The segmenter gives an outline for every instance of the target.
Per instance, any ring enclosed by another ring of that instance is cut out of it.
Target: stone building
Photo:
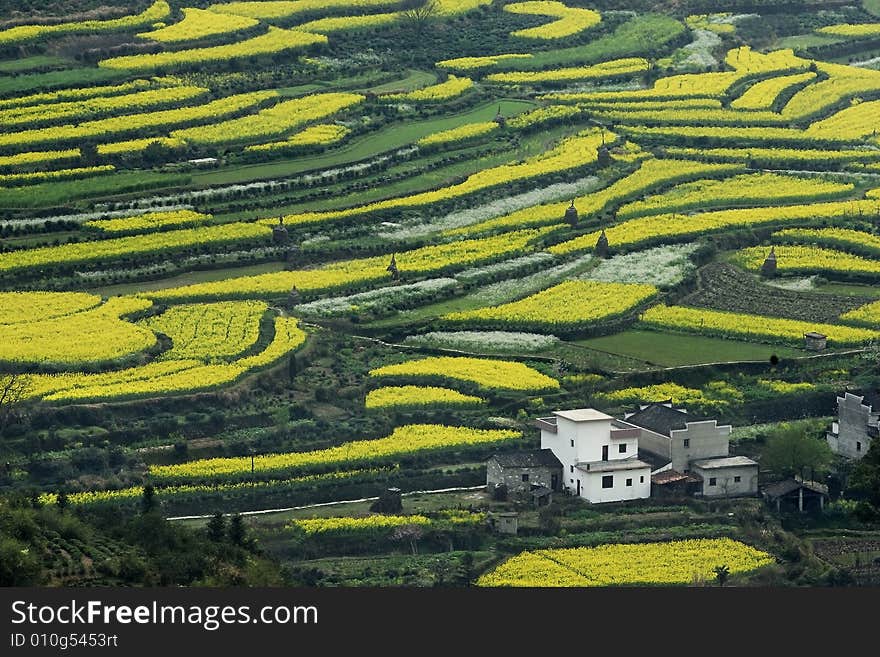
[[[851,459],[861,459],[870,448],[872,441],[878,437],[878,418],[880,418],[880,394],[874,393],[862,396],[846,392],[843,397],[837,397],[838,411],[838,420],[832,423],[831,429],[826,435],[826,439],[833,452]]]
[[[544,488],[553,491],[559,491],[562,477],[562,464],[549,449],[499,453],[489,458],[487,462],[487,489],[490,493],[498,486],[505,485],[509,494],[522,497],[528,496],[535,488]]]
[[[805,347],[807,350],[820,351],[825,349],[827,345],[827,335],[820,333],[812,331],[804,333]]]

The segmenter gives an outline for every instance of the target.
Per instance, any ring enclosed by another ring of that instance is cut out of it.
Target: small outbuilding
[[[804,333],[805,344],[805,348],[809,350],[816,351],[824,350],[827,346],[827,335],[817,332],[811,331]]]
[[[487,460],[487,488],[490,492],[499,486],[505,486],[510,495],[530,496],[534,490],[546,489],[551,492],[559,489],[562,476],[562,464],[549,448],[525,451],[495,454]]]
[[[806,481],[796,477],[773,483],[765,487],[762,492],[764,499],[779,512],[786,511],[811,512],[822,512],[828,497],[828,488],[823,484],[812,481]]]
[[[691,472],[702,479],[702,488],[699,492],[703,497],[738,496],[755,496],[758,492],[758,463],[744,456],[730,456],[718,458],[702,459],[691,462]]]

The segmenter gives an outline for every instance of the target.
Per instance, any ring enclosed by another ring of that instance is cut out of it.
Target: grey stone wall
[[[846,457],[855,459],[863,457],[869,448],[872,440],[867,428],[869,421],[876,422],[878,414],[861,403],[861,397],[848,393],[842,398],[838,397],[838,435],[836,441],[828,440],[831,447],[838,453]]]

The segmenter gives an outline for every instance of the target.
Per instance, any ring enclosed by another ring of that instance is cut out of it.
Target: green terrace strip
[[[767,167],[800,166],[819,167],[823,165],[838,166],[842,164],[880,162],[880,150],[843,150],[776,148],[709,148],[666,147],[664,151],[668,156],[690,158],[707,161],[728,162],[753,162],[758,166]]]
[[[586,218],[596,216],[631,198],[636,198],[654,189],[696,179],[712,177],[723,177],[745,171],[743,164],[728,164],[716,165],[684,160],[659,160],[654,158],[645,160],[635,172],[616,181],[607,187],[575,200],[580,218]],[[532,207],[472,225],[447,231],[446,235],[467,235],[498,230],[556,223],[563,219],[567,203],[552,203]]]
[[[880,274],[880,260],[870,259],[840,251],[816,246],[800,245],[782,245],[775,247],[777,258],[777,272],[782,273],[826,273],[835,275],[877,278]],[[767,247],[751,247],[738,252],[733,257],[734,262],[748,269],[759,271],[768,253]]]
[[[860,252],[871,256],[880,258],[880,236],[856,230],[840,228],[823,228],[821,229],[789,229],[775,232],[772,236],[773,241],[780,243],[815,245],[820,245],[848,251]]]
[[[501,165],[470,175],[464,182],[440,189],[382,201],[344,210],[302,213],[285,217],[285,223],[294,225],[320,223],[342,219],[352,218],[378,212],[426,206],[439,202],[445,202],[498,186],[573,170],[596,164],[597,150],[605,140],[613,140],[617,137],[611,133],[604,136],[597,130],[588,130],[563,140],[550,150],[519,163]],[[263,223],[274,224],[276,219],[266,219]]]
[[[232,483],[204,485],[186,484],[155,487],[155,493],[161,500],[172,500],[188,497],[202,498],[212,494],[245,493],[256,490],[295,488],[323,482],[331,482],[344,481],[353,478],[380,474],[384,470],[372,469],[335,472],[276,480],[245,481]],[[142,498],[144,488],[139,486],[120,489],[85,491],[67,494],[68,502],[75,506],[113,503],[136,502]],[[58,493],[42,493],[39,498],[42,505],[57,505]]]
[[[366,395],[365,404],[366,409],[380,409],[404,407],[451,407],[455,408],[468,407],[477,407],[485,404],[485,400],[479,397],[464,394],[451,389],[433,386],[389,386],[372,390]]]
[[[209,93],[209,89],[195,86],[179,86],[153,89],[115,96],[11,108],[0,110],[0,124],[4,127],[58,122],[73,119],[80,120],[93,118],[103,115],[110,115],[122,112],[129,112],[133,109],[146,110],[190,102]]]
[[[267,33],[232,44],[201,48],[117,57],[99,61],[99,67],[114,70],[137,71],[172,68],[197,64],[209,64],[266,55],[274,55],[292,50],[302,50],[314,45],[328,43],[327,37],[319,34],[270,27]]]
[[[470,382],[487,389],[531,391],[559,389],[558,381],[522,363],[480,358],[439,356],[407,361],[402,363],[387,365],[370,371],[370,377],[402,377],[435,378]]]
[[[582,102],[577,104],[582,107],[594,111],[646,111],[673,110],[680,109],[687,110],[704,108],[709,109],[722,109],[722,103],[719,99],[697,97],[674,100],[653,101],[653,100],[617,102],[604,101]],[[545,100],[551,100],[562,94],[548,94],[538,97]],[[571,100],[567,96],[563,96],[560,100]]]
[[[36,144],[67,142],[93,138],[104,140],[110,136],[136,132],[156,128],[165,128],[176,125],[204,121],[213,121],[254,107],[267,100],[278,96],[276,91],[258,91],[223,98],[199,105],[151,112],[125,115],[85,122],[77,125],[68,125],[0,134],[0,148],[12,148],[27,147]]]
[[[166,0],[159,0],[141,13],[110,20],[93,20],[63,23],[52,25],[23,25],[0,31],[0,46],[29,41],[54,36],[60,36],[70,34],[85,34],[101,32],[130,31],[161,21],[168,17],[172,11]]]
[[[659,329],[666,329],[758,341],[792,344],[803,344],[804,334],[808,332],[818,332],[826,335],[831,345],[836,346],[860,345],[880,338],[880,331],[837,325],[799,321],[780,318],[680,306],[666,306],[660,305],[647,310],[640,319],[643,325]]]
[[[431,424],[418,425],[407,425],[395,428],[391,435],[383,438],[348,442],[331,448],[306,452],[296,452],[255,456],[252,461],[250,457],[217,458],[200,460],[174,465],[152,465],[149,470],[150,475],[158,481],[171,480],[232,478],[244,475],[250,475],[252,471],[264,475],[316,469],[364,465],[432,452],[498,445],[520,439],[522,435],[519,431],[478,429]]]
[[[800,178],[769,173],[741,175],[722,180],[701,180],[679,185],[668,192],[624,205],[617,212],[617,218],[622,220],[648,215],[720,207],[748,206],[775,203],[781,205],[802,202],[846,197],[854,191],[853,183],[838,183],[817,178]]]
[[[866,216],[875,216],[880,213],[880,201],[864,200],[816,204],[722,210],[692,215],[665,214],[632,219],[604,229],[609,245],[613,249],[651,243],[675,242],[692,236],[724,231],[733,228],[754,227],[794,222],[813,223],[826,219]],[[551,247],[547,250],[555,254],[564,254],[593,250],[601,232],[596,231]]]
[[[272,232],[268,227],[255,224],[233,223],[227,224],[118,238],[20,250],[0,254],[0,273],[47,267],[65,267],[98,261],[117,260],[133,256],[155,254],[247,241],[269,240]]]
[[[657,295],[657,289],[650,285],[592,281],[567,281],[523,299],[502,305],[444,315],[442,319],[453,323],[476,327],[531,330],[577,330],[628,312]]]
[[[270,298],[288,294],[294,286],[300,292],[319,292],[337,288],[360,287],[382,281],[392,282],[388,269],[390,259],[388,255],[331,263],[307,270],[285,271],[198,284],[144,293],[148,297],[165,301],[179,300],[226,299],[245,298],[257,296]],[[535,251],[538,247],[532,243],[559,226],[510,232],[483,239],[463,240],[396,253],[395,257],[397,266],[403,277],[449,271]],[[262,227],[266,232],[271,233],[269,227]]]

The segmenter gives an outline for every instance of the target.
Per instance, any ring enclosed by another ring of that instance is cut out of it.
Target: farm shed
[[[827,336],[821,333],[812,331],[804,333],[805,344],[805,348],[809,350],[816,351],[824,350],[827,346]]]
[[[798,478],[784,480],[768,485],[762,491],[763,496],[767,502],[776,508],[777,512],[797,510],[801,513],[811,511],[822,511],[828,496],[828,489],[825,485],[812,481],[805,481]]]

